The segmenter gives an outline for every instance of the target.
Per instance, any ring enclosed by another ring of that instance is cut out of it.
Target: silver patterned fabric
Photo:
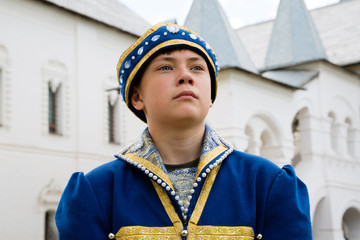
[[[149,161],[163,170],[169,177],[174,187],[177,194],[181,200],[185,201],[190,194],[197,171],[197,167],[189,168],[185,168],[177,169],[173,171],[167,171],[167,170],[155,145],[147,128],[143,132],[141,137],[138,142],[129,148],[128,153],[131,153]],[[200,162],[207,153],[221,144],[218,135],[206,124],[205,131],[202,149],[200,157]]]

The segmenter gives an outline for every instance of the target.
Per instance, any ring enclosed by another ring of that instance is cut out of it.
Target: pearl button
[[[188,235],[188,231],[184,229],[183,231],[182,229],[181,236],[183,237],[187,237]]]
[[[109,239],[115,239],[115,235],[112,233],[111,232],[108,236]]]
[[[255,237],[258,239],[262,239],[262,234],[259,234]]]

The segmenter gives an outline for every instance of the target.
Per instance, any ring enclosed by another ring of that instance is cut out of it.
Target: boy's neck
[[[205,122],[200,125],[186,128],[166,128],[165,126],[161,126],[160,129],[153,125],[149,125],[149,132],[156,147],[162,159],[165,164],[181,164],[189,162],[200,157],[202,148],[204,133],[205,135]]]

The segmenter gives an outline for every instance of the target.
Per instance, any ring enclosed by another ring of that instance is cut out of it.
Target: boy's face
[[[211,83],[209,71],[206,61],[201,56],[194,52],[186,49],[184,50],[178,50],[168,53],[162,54],[153,59],[145,71],[141,80],[139,87],[134,89],[131,100],[135,109],[144,111],[148,123],[172,124],[176,125],[185,123],[190,124],[194,124],[203,122],[212,104],[211,97]]]

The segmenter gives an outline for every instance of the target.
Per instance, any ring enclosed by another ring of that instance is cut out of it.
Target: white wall
[[[135,41],[136,37],[40,1],[1,1],[0,16],[0,46],[7,54],[6,66],[0,62],[0,66],[6,75],[2,80],[6,81],[6,98],[3,102],[6,108],[6,120],[0,130],[0,189],[2,193],[0,208],[0,239],[18,239],[19,229],[29,239],[44,239],[45,213],[46,209],[55,209],[61,193],[73,171],[87,171],[103,163],[114,159],[113,155],[123,148],[125,144],[140,134],[143,126],[140,121],[128,113],[125,106],[121,106],[121,123],[127,126],[121,129],[121,144],[108,144],[107,139],[107,103],[106,82],[111,77],[116,85],[116,65],[121,53]],[[63,97],[61,118],[62,122],[62,135],[49,134],[47,128],[47,81],[53,77],[60,77],[62,82]]]
[[[120,54],[137,38],[121,31],[40,1],[27,1],[13,0],[1,2],[0,15],[0,63],[2,87],[0,141],[0,190],[2,194],[0,208],[0,239],[18,239],[19,228],[30,239],[44,239],[45,210],[56,208],[60,195],[73,171],[88,171],[101,164],[111,160],[118,151],[135,140],[141,133],[145,125],[130,112],[122,101],[120,105],[119,144],[109,144],[107,136],[107,89],[117,85],[115,68]],[[311,199],[311,214],[317,228],[315,232],[328,231],[317,239],[340,239],[342,217],[348,208],[353,207],[359,210],[360,203],[360,88],[359,77],[323,61],[297,66],[301,69],[318,70],[320,75],[305,85],[306,90],[296,90],[267,81],[258,76],[235,69],[228,69],[220,72],[217,98],[207,120],[220,134],[239,149],[263,155],[281,166],[291,162],[294,152],[294,146],[291,126],[295,116],[299,111],[301,138],[301,160],[296,166],[296,172],[308,186]],[[61,79],[63,93],[61,135],[48,134],[47,126],[47,81],[52,78]],[[332,126],[329,111],[334,114],[336,121]],[[351,119],[351,128],[347,124],[347,119]]]

